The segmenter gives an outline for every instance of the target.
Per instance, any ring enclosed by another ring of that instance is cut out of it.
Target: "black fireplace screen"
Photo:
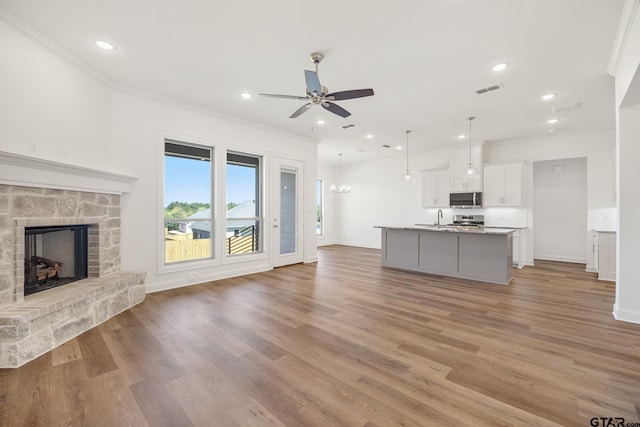
[[[88,225],[73,225],[69,226],[59,226],[31,227],[25,228],[25,287],[24,292],[25,296],[69,283],[88,277]]]

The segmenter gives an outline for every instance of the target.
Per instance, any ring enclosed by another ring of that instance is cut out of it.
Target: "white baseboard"
[[[380,243],[375,244],[358,242],[340,241],[342,242],[336,242],[335,244],[347,246],[359,247],[363,248],[376,249],[381,249]]]
[[[628,310],[621,309],[616,305],[614,305],[614,309],[612,313],[615,319],[621,321],[629,322],[631,323],[640,324],[640,311]]]
[[[534,258],[537,259],[551,261],[556,261],[563,262],[574,263],[587,264],[587,258],[577,257],[566,257],[554,255],[548,255],[542,254],[540,255],[535,255]]]
[[[151,293],[188,286],[219,280],[272,270],[273,268],[267,265],[262,264],[257,266],[249,268],[244,267],[240,268],[226,269],[222,271],[205,274],[200,273],[195,277],[186,277],[174,278],[164,281],[158,281],[150,283],[145,283],[146,293]]]
[[[594,265],[590,264],[587,264],[585,270],[586,272],[590,272],[597,273],[597,271]]]

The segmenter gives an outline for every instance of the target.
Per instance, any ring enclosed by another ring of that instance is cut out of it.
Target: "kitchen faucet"
[[[443,214],[442,209],[438,209],[437,216],[437,223],[438,229],[440,226],[440,218],[443,218]]]

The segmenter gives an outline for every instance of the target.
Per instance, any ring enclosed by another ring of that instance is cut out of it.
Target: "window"
[[[164,232],[165,264],[213,257],[212,242],[213,225],[212,216],[212,162],[213,156],[212,149],[208,147],[198,146],[171,140],[165,140],[164,175]]]
[[[226,171],[227,189],[226,193],[227,213],[226,242],[225,246],[226,254],[230,256],[258,252],[262,252],[262,231],[263,225],[261,195],[261,157],[242,153],[228,152],[227,157],[227,167]]]
[[[316,187],[316,214],[317,218],[316,225],[316,235],[321,236],[323,235],[323,230],[324,226],[323,221],[323,215],[324,185],[323,180],[317,180]]]

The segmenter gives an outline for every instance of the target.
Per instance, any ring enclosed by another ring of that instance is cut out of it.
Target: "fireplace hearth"
[[[88,277],[88,225],[69,225],[62,226],[25,227],[25,252],[24,295],[27,296],[42,291],[77,281]]]

